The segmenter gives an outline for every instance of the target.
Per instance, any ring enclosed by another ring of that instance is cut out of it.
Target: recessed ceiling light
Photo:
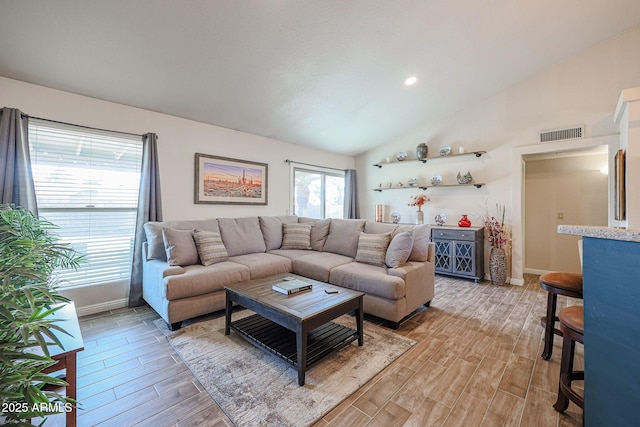
[[[416,83],[417,81],[417,77],[415,76],[411,76],[404,81],[405,85],[410,86]]]

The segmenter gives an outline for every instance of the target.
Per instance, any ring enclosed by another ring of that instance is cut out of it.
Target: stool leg
[[[553,293],[549,292],[548,294],[548,298],[545,327],[544,340],[544,349],[541,357],[546,360],[550,359],[552,355],[553,347],[554,334],[556,313],[557,295]]]
[[[554,405],[554,409],[559,412],[565,411],[569,405],[569,399],[562,390],[562,383],[564,382],[566,386],[570,388],[571,384],[571,378],[573,371],[573,365],[575,349],[575,342],[568,333],[565,333],[563,337],[563,341],[561,363],[558,390],[558,397],[556,402]]]

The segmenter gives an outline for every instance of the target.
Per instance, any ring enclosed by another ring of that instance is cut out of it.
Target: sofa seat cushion
[[[335,267],[353,262],[353,258],[328,252],[313,252],[313,253],[295,258],[292,261],[292,272],[299,275],[324,282],[328,282],[330,271]]]
[[[235,256],[230,258],[229,261],[245,266],[250,270],[250,278],[255,279],[283,273],[290,273],[292,270],[292,263],[291,259],[267,253],[253,253],[255,254],[250,254]]]
[[[332,269],[330,274],[329,283],[346,288],[363,292],[372,295],[391,300],[398,300],[404,298],[406,294],[405,289],[405,282],[400,277],[388,275],[386,268],[357,262],[336,267]]]
[[[224,286],[238,282],[250,280],[250,272],[249,268],[240,264],[227,261],[207,266],[199,265],[195,265],[183,267],[185,273],[177,275],[172,275],[164,278],[165,287],[164,292],[164,297],[168,300],[174,300],[182,298],[197,296],[223,290]]]
[[[293,259],[314,253],[316,253],[310,250],[294,249],[275,249],[277,250],[272,250],[267,253],[271,254],[276,255],[289,258],[289,259]]]

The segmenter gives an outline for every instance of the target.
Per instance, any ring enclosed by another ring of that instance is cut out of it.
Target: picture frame
[[[257,162],[205,154],[201,153],[195,153],[195,163],[194,204],[231,204],[254,205],[268,205],[268,164]]]
[[[614,160],[614,216],[615,220],[622,221],[626,219],[626,205],[625,201],[626,197],[625,190],[625,154],[623,149],[619,149],[616,154]]]

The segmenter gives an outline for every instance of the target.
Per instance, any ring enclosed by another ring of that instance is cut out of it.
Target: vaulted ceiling
[[[640,1],[636,0],[300,0],[92,0],[0,0],[0,75],[40,85],[330,151],[354,155],[412,132],[423,124],[475,102],[587,48],[640,24]],[[416,85],[406,87],[403,80],[412,75],[418,78]]]

